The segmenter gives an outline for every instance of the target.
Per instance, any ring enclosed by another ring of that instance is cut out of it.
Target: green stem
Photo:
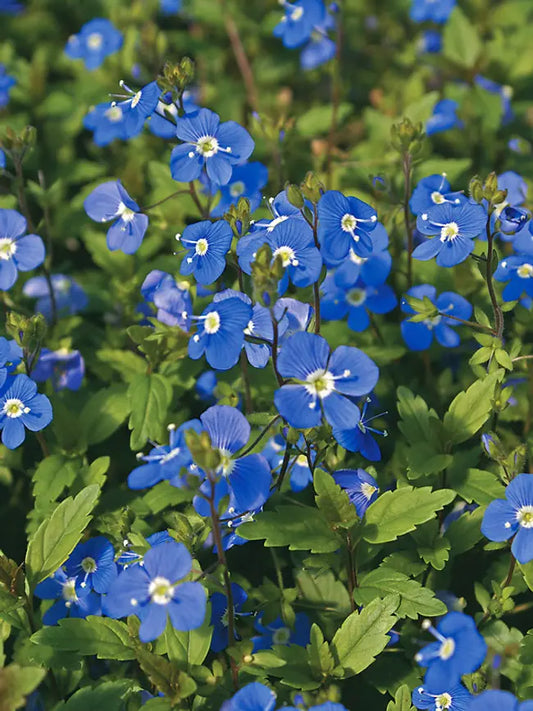
[[[332,67],[332,77],[331,100],[332,110],[331,121],[328,136],[326,178],[326,185],[328,190],[332,188],[333,174],[333,151],[338,124],[338,117],[341,94],[341,61],[343,38],[342,4],[339,0],[336,24],[337,34],[335,55]]]
[[[353,555],[353,541],[350,532],[347,532],[346,537],[347,563],[347,571],[348,589],[350,600],[350,604],[352,612],[355,611],[356,607],[354,597],[354,591],[357,586],[357,580]]]
[[[178,190],[169,195],[162,199],[146,207],[142,207],[140,211],[143,213],[145,213],[159,206],[174,197],[179,195],[186,194],[190,194],[190,190]]]
[[[405,228],[407,239],[407,276],[408,288],[411,288],[413,284],[413,275],[412,254],[414,246],[413,239],[413,232],[411,222],[411,218],[409,202],[411,195],[412,165],[411,154],[405,153],[403,159],[404,189],[403,211]]]
[[[493,243],[494,237],[490,227],[490,218],[486,225],[486,231],[488,247],[487,253],[486,274],[486,278],[489,295],[493,310],[494,316],[494,330],[497,338],[501,340],[503,335],[504,323],[504,318],[503,313],[498,303],[494,287],[492,266],[494,251]]]
[[[281,490],[285,476],[287,472],[290,460],[290,454],[292,447],[287,440],[284,455],[278,478],[275,487],[278,491],[282,491]]]
[[[266,426],[261,432],[255,440],[242,452],[238,455],[241,457],[245,456],[255,448],[255,447],[268,432],[272,426],[276,423],[277,420],[281,418],[281,415],[276,415]]]

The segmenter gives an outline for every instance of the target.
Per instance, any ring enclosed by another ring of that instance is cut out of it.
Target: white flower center
[[[118,105],[114,105],[107,109],[104,114],[109,121],[113,122],[118,122],[122,120],[123,114],[122,109]]]
[[[441,235],[440,239],[444,242],[450,240],[454,240],[458,236],[459,232],[459,227],[456,222],[451,222],[442,226],[441,231]]]
[[[319,369],[308,375],[306,379],[306,383],[305,387],[308,393],[314,396],[324,398],[331,394],[334,390],[334,377],[332,373],[323,369]]]
[[[439,652],[439,657],[443,660],[447,660],[454,654],[455,648],[455,641],[451,638],[446,638],[442,643]]]
[[[452,703],[452,699],[451,695],[447,693],[444,693],[437,696],[435,700],[435,711],[441,711],[446,710],[451,708]]]
[[[97,569],[97,565],[95,560],[91,557],[87,557],[82,560],[81,565],[82,569],[87,573],[94,573]]]
[[[253,320],[250,320],[248,323],[247,327],[244,329],[244,333],[249,336],[253,334],[254,329],[254,325]]]
[[[291,247],[287,246],[281,246],[276,249],[273,254],[274,259],[275,258],[280,255],[282,262],[282,266],[285,268],[290,265],[297,266],[299,262],[295,257],[295,252]]]
[[[359,306],[363,304],[366,300],[366,290],[358,288],[354,288],[349,291],[346,296],[348,303],[354,306]]]
[[[207,253],[208,249],[208,242],[205,238],[201,238],[196,242],[195,251],[197,255],[203,256]]]
[[[273,643],[275,644],[284,645],[288,643],[291,635],[290,629],[285,627],[276,630],[273,634]]]
[[[173,599],[174,589],[169,580],[161,576],[158,576],[150,583],[148,591],[152,602],[153,602],[159,605],[166,605]]]
[[[348,232],[353,232],[357,225],[357,219],[351,213],[346,213],[341,220],[341,227],[343,231]]]
[[[229,190],[231,196],[234,198],[241,196],[244,192],[245,190],[245,186],[244,182],[240,181],[235,181],[237,182],[232,183]]]
[[[102,34],[96,32],[90,34],[87,39],[87,46],[92,50],[97,50],[101,47],[103,42],[103,38]]]
[[[442,194],[438,191],[435,191],[431,193],[431,200],[436,204],[441,204],[445,202],[445,199]]]
[[[20,399],[16,398],[8,398],[3,407],[3,412],[7,417],[12,418],[19,418],[22,414],[26,414],[30,412],[30,408],[26,407]]]
[[[65,601],[67,601],[67,605],[69,608],[71,604],[78,599],[76,592],[76,578],[71,578],[64,583],[62,587],[62,596]]]
[[[520,265],[517,269],[517,274],[521,279],[529,278],[533,278],[533,265],[526,263],[527,264]]]
[[[142,97],[142,91],[138,91],[133,97],[131,101],[131,107],[134,108],[138,105]]]
[[[424,320],[424,323],[429,330],[431,330],[437,326],[441,321],[442,319],[442,315],[438,315]]]
[[[361,485],[361,492],[365,497],[369,501],[377,489],[377,487],[376,487],[371,484],[367,482],[363,482]]]
[[[122,218],[123,221],[128,222],[132,221],[136,213],[125,205],[123,202],[120,202],[117,211],[116,216]]]
[[[218,141],[215,137],[209,136],[204,136],[199,139],[196,145],[196,151],[201,154],[206,158],[211,157],[217,153],[219,149],[219,145]]]
[[[525,505],[520,508],[517,513],[516,517],[520,525],[525,528],[533,528],[533,505]]]
[[[17,248],[15,241],[10,238],[0,238],[0,260],[8,261],[13,257],[16,252]]]
[[[220,327],[220,317],[217,311],[213,311],[206,315],[204,326],[205,332],[211,335],[217,333]]]
[[[308,460],[306,455],[302,454],[300,454],[296,459],[296,465],[301,467],[308,466]]]
[[[269,224],[267,228],[267,232],[272,232],[275,227],[279,224],[283,222],[288,219],[288,215],[281,215],[272,220]]]
[[[223,449],[218,449],[221,457],[221,462],[219,468],[223,476],[227,477],[231,474],[235,466],[235,461],[232,457],[231,453],[227,450]]]
[[[365,258],[359,257],[350,247],[349,257],[350,261],[358,265],[361,265],[367,261],[367,258]]]

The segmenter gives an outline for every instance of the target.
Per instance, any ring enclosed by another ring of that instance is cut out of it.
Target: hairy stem
[[[490,299],[492,306],[494,317],[494,329],[496,337],[501,339],[503,335],[504,323],[504,318],[503,313],[498,303],[494,287],[492,266],[494,251],[493,243],[494,237],[490,227],[490,220],[487,220],[486,231],[488,247],[487,252],[486,275],[486,280]]]

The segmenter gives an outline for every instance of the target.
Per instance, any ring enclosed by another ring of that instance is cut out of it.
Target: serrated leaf
[[[45,627],[32,635],[31,640],[34,644],[42,644],[47,645],[58,651],[73,652],[82,656],[91,656],[96,655],[98,659],[118,660],[122,661],[135,659],[132,639],[125,623],[110,618],[94,616],[90,616],[85,619],[67,618],[59,621],[57,626]]]
[[[335,676],[342,678],[349,677],[359,673],[371,665],[375,658],[387,645],[390,639],[387,633],[391,630],[398,618],[393,615],[400,605],[400,599],[398,595],[390,595],[382,599],[375,599],[360,612],[354,612],[348,617],[337,631],[331,643],[331,649],[337,666],[334,672]]]
[[[201,665],[209,652],[213,630],[210,623],[211,617],[210,606],[208,603],[204,621],[200,627],[187,632],[174,629],[169,620],[165,632],[165,637],[167,645],[167,655],[171,661],[185,664],[189,668],[196,665]]]
[[[469,439],[482,427],[489,417],[492,410],[495,386],[501,379],[504,372],[500,370],[489,375],[482,380],[477,380],[467,390],[460,393],[455,397],[444,417],[443,424],[447,436],[454,444],[459,444]]]
[[[474,468],[469,468],[465,470],[461,470],[453,468],[449,472],[447,480],[448,486],[453,489],[464,499],[469,503],[474,502],[480,504],[488,504],[493,500],[499,498],[504,498],[505,492],[505,488],[496,475],[491,472]]]
[[[307,646],[307,650],[309,655],[309,662],[312,669],[319,679],[330,675],[335,665],[333,657],[329,648],[328,642],[324,640],[324,636],[320,628],[314,623],[311,628],[310,637],[310,642]]]
[[[131,382],[128,389],[128,397],[131,409],[129,425],[131,431],[130,443],[131,449],[135,451],[141,449],[146,443],[148,439],[156,440],[160,438],[163,425],[172,397],[172,387],[167,379],[157,374],[137,375]]]
[[[399,429],[410,443],[415,444],[426,441],[431,441],[432,435],[430,420],[433,419],[438,420],[436,412],[428,407],[422,397],[415,395],[406,387],[400,386],[397,390],[398,403],[397,407],[401,420],[398,424]]]
[[[57,570],[65,561],[79,541],[91,518],[91,512],[95,505],[101,489],[96,485],[91,485],[83,489],[75,498],[69,497],[59,504],[50,517],[43,521],[35,533],[29,540],[25,563],[27,578],[32,588]]]
[[[95,709],[101,709],[107,711],[123,711],[124,707],[124,702],[131,694],[141,689],[136,681],[127,679],[122,679],[115,681],[105,681],[93,687],[87,686],[77,691],[65,702],[59,706],[55,707],[56,711],[95,711]]]
[[[109,437],[123,424],[130,413],[130,402],[129,402],[125,385],[117,385],[101,390],[93,395],[82,409],[80,416],[80,425],[86,441],[90,445],[100,443]]]
[[[66,487],[70,486],[74,480],[78,469],[81,465],[81,459],[68,459],[62,455],[52,455],[42,460],[37,467],[32,477],[33,485],[33,494],[36,500],[35,506],[40,507],[46,502],[48,503],[56,500]]]
[[[461,67],[470,68],[474,67],[482,51],[482,43],[478,31],[459,7],[455,7],[444,28],[443,37],[443,55]]]
[[[315,501],[318,508],[332,527],[350,528],[356,523],[358,519],[355,507],[350,501],[347,493],[338,486],[331,475],[321,469],[317,468],[314,473],[313,483],[316,494]]]
[[[452,522],[446,532],[446,537],[450,543],[452,556],[456,556],[469,550],[475,546],[483,537],[481,530],[481,524],[485,509],[483,505],[471,512],[463,513],[458,519]]]
[[[386,711],[415,711],[414,707],[411,704],[411,696],[412,696],[410,688],[405,684],[401,685],[395,693],[394,699],[388,703]]]
[[[365,515],[365,526],[363,530],[363,538],[371,543],[383,543],[395,540],[400,536],[414,530],[416,526],[430,520],[441,509],[455,498],[455,492],[448,490],[431,491],[431,487],[414,488],[406,486],[392,491],[388,491],[381,495],[368,509]]]

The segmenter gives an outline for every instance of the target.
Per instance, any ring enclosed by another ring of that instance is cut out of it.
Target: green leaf
[[[36,689],[46,674],[46,670],[38,667],[22,667],[16,664],[12,664],[0,670],[0,711],[14,711],[24,706],[26,700],[26,696]]]
[[[436,452],[431,442],[421,442],[410,447],[407,452],[408,468],[408,478],[411,480],[437,473],[447,468],[453,461],[453,455]]]
[[[184,664],[189,668],[196,665],[201,665],[205,659],[209,651],[213,632],[213,629],[210,623],[211,617],[210,607],[208,604],[204,621],[201,626],[188,632],[180,631],[174,629],[169,620],[165,632],[165,637],[167,645],[167,653],[170,661]]]
[[[471,549],[484,537],[480,528],[484,513],[486,507],[482,506],[471,512],[462,514],[458,519],[451,523],[446,532],[446,537],[450,543],[452,556],[454,557]]]
[[[363,538],[370,543],[383,543],[395,540],[399,536],[414,530],[416,526],[433,518],[436,512],[455,499],[455,492],[445,489],[432,492],[431,487],[414,488],[406,486],[392,491],[388,491],[381,495],[368,509],[365,515],[365,526],[363,530]]]
[[[455,7],[444,28],[443,37],[443,55],[461,67],[470,68],[474,67],[482,51],[482,43],[478,31],[459,7]]]
[[[280,547],[288,546],[290,550],[309,550],[314,553],[324,553],[336,551],[342,544],[340,539],[330,528],[320,512],[315,508],[286,505],[277,507],[276,511],[260,513],[254,521],[242,524],[239,528],[239,535],[249,540],[260,540],[265,539],[265,547]]]
[[[96,655],[98,659],[118,660],[122,661],[135,659],[135,653],[133,649],[133,641],[125,623],[106,617],[90,616],[85,619],[67,618],[59,621],[58,625],[43,628],[32,635],[31,640],[34,644],[42,644],[50,646],[55,650],[66,652],[73,652],[82,656],[91,656]]]
[[[79,690],[65,702],[59,706],[55,707],[55,711],[95,711],[95,709],[101,709],[107,711],[123,711],[125,700],[133,693],[139,691],[141,687],[133,680],[125,679],[114,681],[105,681],[94,687],[87,686]]]
[[[406,387],[400,386],[397,390],[398,403],[397,407],[401,420],[398,424],[400,430],[409,442],[415,445],[427,441],[431,441],[432,437],[431,420],[438,420],[437,414],[433,409],[429,409],[422,397],[415,395]]]
[[[81,412],[80,419],[80,424],[86,440],[89,446],[103,441],[112,435],[122,424],[130,414],[130,403],[127,396],[125,385],[116,385],[99,391],[89,399]]]
[[[36,508],[42,505],[56,500],[63,491],[65,487],[69,487],[75,479],[77,471],[81,465],[81,459],[68,459],[62,455],[51,455],[40,462],[32,477],[33,485],[33,494],[36,500],[35,504]]]
[[[324,636],[320,628],[314,623],[311,628],[310,639],[310,643],[307,647],[309,657],[309,661],[311,668],[316,675],[318,679],[325,678],[331,674],[335,665],[333,657],[329,648],[328,642],[324,640]]]
[[[315,106],[299,116],[296,123],[296,127],[302,137],[311,138],[328,132],[331,125],[332,117],[332,108],[330,104],[323,106]],[[353,112],[353,107],[351,103],[343,102],[338,106],[338,120],[339,124]]]
[[[140,450],[145,444],[148,439],[159,440],[163,426],[172,397],[172,387],[167,379],[157,374],[149,374],[136,376],[131,382],[128,389],[128,396],[131,408],[131,413],[128,426],[131,430],[130,445],[132,450]]]
[[[355,507],[350,501],[347,493],[336,484],[332,476],[321,469],[317,468],[314,473],[314,488],[316,493],[315,500],[317,507],[327,520],[332,527],[350,528],[356,523],[358,519]]]
[[[474,468],[469,468],[464,470],[454,468],[448,471],[447,483],[449,487],[454,489],[459,495],[469,503],[474,502],[480,504],[488,504],[493,500],[499,498],[504,498],[505,488],[496,475],[491,472]]]
[[[196,689],[196,684],[190,677],[179,669],[176,664],[170,662],[163,657],[157,655],[149,652],[142,648],[137,650],[137,658],[141,668],[154,686],[166,696],[174,703],[193,694]]]
[[[358,605],[365,606],[374,599],[389,593],[398,593],[400,597],[400,603],[395,614],[400,618],[407,617],[416,620],[418,616],[433,617],[445,614],[447,609],[444,603],[437,599],[433,591],[424,587],[416,581],[409,579],[407,575],[382,565],[380,567],[366,574],[360,578],[360,583],[354,592],[354,598]]]
[[[399,595],[390,595],[382,599],[374,599],[360,612],[354,612],[348,617],[337,631],[331,643],[331,648],[337,666],[333,674],[340,678],[345,678],[359,673],[371,665],[375,658],[387,645],[390,639],[387,633],[391,630],[397,620],[394,614],[400,603]]]
[[[490,416],[493,405],[495,386],[502,378],[504,371],[499,370],[475,382],[465,391],[458,394],[454,399],[444,417],[443,423],[446,434],[453,443],[459,444],[469,439],[480,429]]]
[[[23,597],[18,597],[2,587],[0,587],[0,620],[4,620],[12,625],[12,619],[11,613],[23,606],[25,601]]]
[[[50,517],[41,523],[34,535],[30,538],[25,560],[27,577],[32,588],[54,572],[62,565],[79,541],[91,518],[91,514],[100,493],[100,488],[96,485],[91,485],[83,489],[75,498],[69,497],[59,504]]]
[[[411,692],[410,687],[405,684],[398,688],[395,694],[394,700],[388,703],[386,711],[415,711],[414,707],[411,704]]]

